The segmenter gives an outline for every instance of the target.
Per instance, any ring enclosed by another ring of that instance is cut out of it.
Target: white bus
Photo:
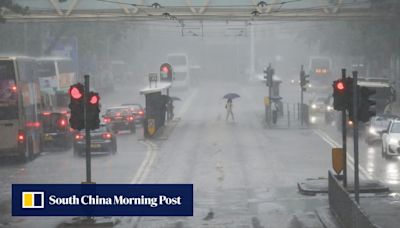
[[[173,87],[178,88],[182,88],[186,89],[186,88],[190,87],[191,82],[190,73],[190,67],[187,54],[183,53],[172,53],[167,55],[167,63],[168,63],[172,66],[173,72]]]
[[[43,100],[45,106],[47,107],[62,108],[66,109],[68,105],[69,100],[69,96],[68,91],[71,85],[77,83],[77,75],[76,70],[71,59],[62,57],[42,57],[40,58],[36,58],[36,65],[34,73],[35,78],[38,78],[41,91],[44,99]]]
[[[0,57],[0,156],[17,156],[21,158],[25,161],[30,160],[35,155],[41,153],[41,143],[42,133],[40,121],[40,115],[42,106],[40,89],[38,79],[34,77],[35,61],[33,58],[25,57]]]

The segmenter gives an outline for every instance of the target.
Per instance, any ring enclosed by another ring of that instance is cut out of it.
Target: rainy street
[[[328,205],[326,193],[315,196],[305,196],[298,193],[297,182],[310,178],[326,177],[327,171],[331,166],[330,148],[340,142],[339,134],[334,127],[324,127],[312,129],[288,129],[284,119],[279,119],[278,127],[269,129],[264,122],[263,97],[266,92],[265,84],[259,83],[236,84],[232,83],[222,84],[218,83],[199,86],[189,91],[178,91],[173,94],[186,98],[182,102],[177,104],[177,120],[171,123],[172,130],[160,139],[151,141],[144,141],[139,129],[135,135],[123,132],[118,135],[118,153],[114,155],[93,156],[93,180],[97,183],[193,183],[195,200],[194,217],[190,218],[141,217],[137,218],[117,218],[120,222],[117,227],[196,227],[200,226],[213,227],[226,227],[235,223],[235,227],[296,227],[296,218],[303,219],[309,214],[314,214],[315,210]],[[3,190],[1,195],[3,215],[2,223],[12,227],[24,227],[28,224],[35,224],[30,227],[41,227],[55,225],[66,219],[58,218],[43,219],[26,217],[15,219],[8,216],[7,200],[11,183],[79,183],[85,179],[84,158],[73,157],[71,151],[44,152],[29,164],[20,164],[16,162],[2,166],[1,177]],[[382,161],[379,147],[368,147],[362,143],[361,165],[363,178],[377,177],[396,187],[399,179],[394,172],[398,163]],[[220,99],[225,91],[236,91],[241,97],[234,100],[235,122],[225,120],[224,100]],[[120,91],[104,98],[106,103],[126,96],[131,90],[121,89]],[[352,167],[349,163],[349,174],[352,178]],[[380,165],[370,167],[371,163]],[[135,99],[141,99],[137,93]],[[312,222],[317,218],[307,219]]]

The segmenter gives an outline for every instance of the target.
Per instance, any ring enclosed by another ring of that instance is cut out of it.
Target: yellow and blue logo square
[[[44,192],[22,192],[22,208],[33,208],[37,209],[44,208]]]

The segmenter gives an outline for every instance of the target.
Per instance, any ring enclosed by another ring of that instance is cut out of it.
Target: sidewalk
[[[361,194],[360,202],[360,206],[365,213],[370,219],[371,222],[377,225],[377,227],[388,228],[396,228],[400,227],[400,193],[391,193],[387,195],[364,197]]]

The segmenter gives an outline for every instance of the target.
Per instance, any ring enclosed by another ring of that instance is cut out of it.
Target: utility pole
[[[343,158],[343,185],[346,189],[347,187],[347,124],[346,113],[346,109],[343,109],[342,112],[342,140]],[[342,69],[342,80],[345,81],[346,79],[346,69]]]
[[[357,70],[352,72],[353,76],[353,123],[354,131],[353,129],[354,149],[354,186],[355,200],[359,205],[359,158],[358,131],[358,87],[357,83],[358,79],[358,74]]]
[[[88,108],[90,87],[89,86],[89,75],[85,75],[84,78],[84,86],[85,90],[84,95],[84,110],[85,130],[85,137],[86,143],[85,147],[86,157],[86,183],[91,183],[91,140],[90,129],[88,126],[89,121]]]
[[[301,94],[300,99],[301,97],[300,106],[300,112],[301,126],[303,126],[304,118],[304,109],[303,105],[304,101],[303,92],[303,85],[302,81],[305,76],[304,66],[302,65],[301,64],[300,77],[300,96]]]

